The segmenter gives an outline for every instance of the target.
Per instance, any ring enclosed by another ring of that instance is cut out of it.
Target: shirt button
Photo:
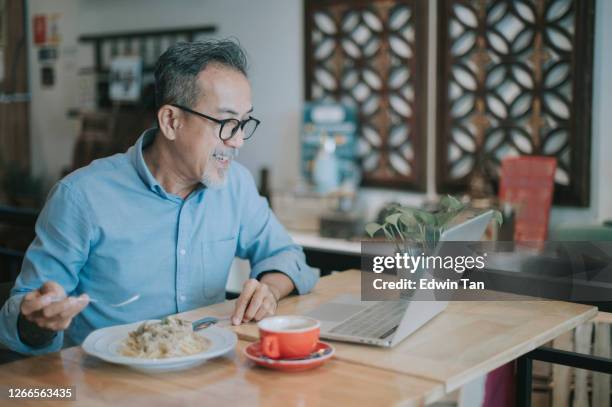
[[[185,295],[181,295],[180,298],[181,301],[185,301],[186,300],[186,296]]]
[[[184,255],[186,254],[186,250],[185,249],[181,249],[179,253],[181,254],[179,255]]]

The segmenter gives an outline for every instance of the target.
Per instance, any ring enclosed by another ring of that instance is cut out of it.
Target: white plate
[[[212,344],[207,350],[193,355],[177,357],[154,359],[144,359],[124,356],[118,353],[123,340],[128,337],[128,333],[136,329],[142,322],[110,327],[97,330],[88,335],[82,345],[85,352],[89,354],[111,363],[125,365],[131,368],[151,373],[173,371],[186,369],[203,363],[207,360],[227,353],[235,349],[237,342],[237,337],[235,333],[229,330],[214,326],[195,332],[199,335],[209,340]],[[148,322],[156,322],[159,320],[152,320]]]

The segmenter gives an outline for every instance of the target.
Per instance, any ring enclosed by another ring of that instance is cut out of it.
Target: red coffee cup
[[[277,359],[281,358],[285,359],[305,357],[314,351],[319,340],[320,330],[320,325],[319,321],[308,317],[300,316],[287,315],[285,316],[277,316],[265,318],[258,323],[262,353],[270,358]]]

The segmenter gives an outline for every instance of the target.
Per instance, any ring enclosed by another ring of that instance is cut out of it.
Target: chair
[[[2,227],[0,231],[0,307],[4,305],[10,294],[10,290],[13,286],[16,278],[20,270],[27,246],[34,236],[34,227],[38,213],[36,210],[10,207],[4,206],[0,206],[0,226]],[[15,352],[9,350],[0,345],[0,364],[7,363],[24,358],[24,356]]]
[[[0,344],[0,365],[6,363],[18,360],[24,358],[25,356],[5,348]],[[12,288],[13,284],[12,282],[5,282],[0,284],[0,309],[9,297],[11,288]]]
[[[34,227],[38,214],[38,210],[11,207],[7,206],[0,206],[0,282],[14,282],[20,270],[24,255],[27,247],[34,238]]]
[[[611,384],[609,375],[601,373],[590,372],[565,366],[555,365],[550,370],[551,379],[555,384],[551,395],[553,405],[562,407],[572,405],[586,405],[590,404],[598,407],[610,407],[610,394]],[[608,302],[593,304],[598,306],[600,311],[594,319],[579,326],[573,332],[569,332],[554,340],[553,348],[579,352],[609,358],[612,353],[611,329],[612,321],[612,313],[601,311],[612,309],[612,304]],[[593,242],[612,241],[612,227],[605,224],[597,225],[563,224],[551,230],[551,241],[589,241]]]

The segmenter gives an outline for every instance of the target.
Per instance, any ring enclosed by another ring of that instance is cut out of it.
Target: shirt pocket
[[[216,303],[225,299],[225,288],[232,263],[235,255],[237,239],[233,236],[232,238],[215,241],[202,242],[202,260],[203,280],[204,284],[203,291],[205,299],[209,302],[214,299]]]

